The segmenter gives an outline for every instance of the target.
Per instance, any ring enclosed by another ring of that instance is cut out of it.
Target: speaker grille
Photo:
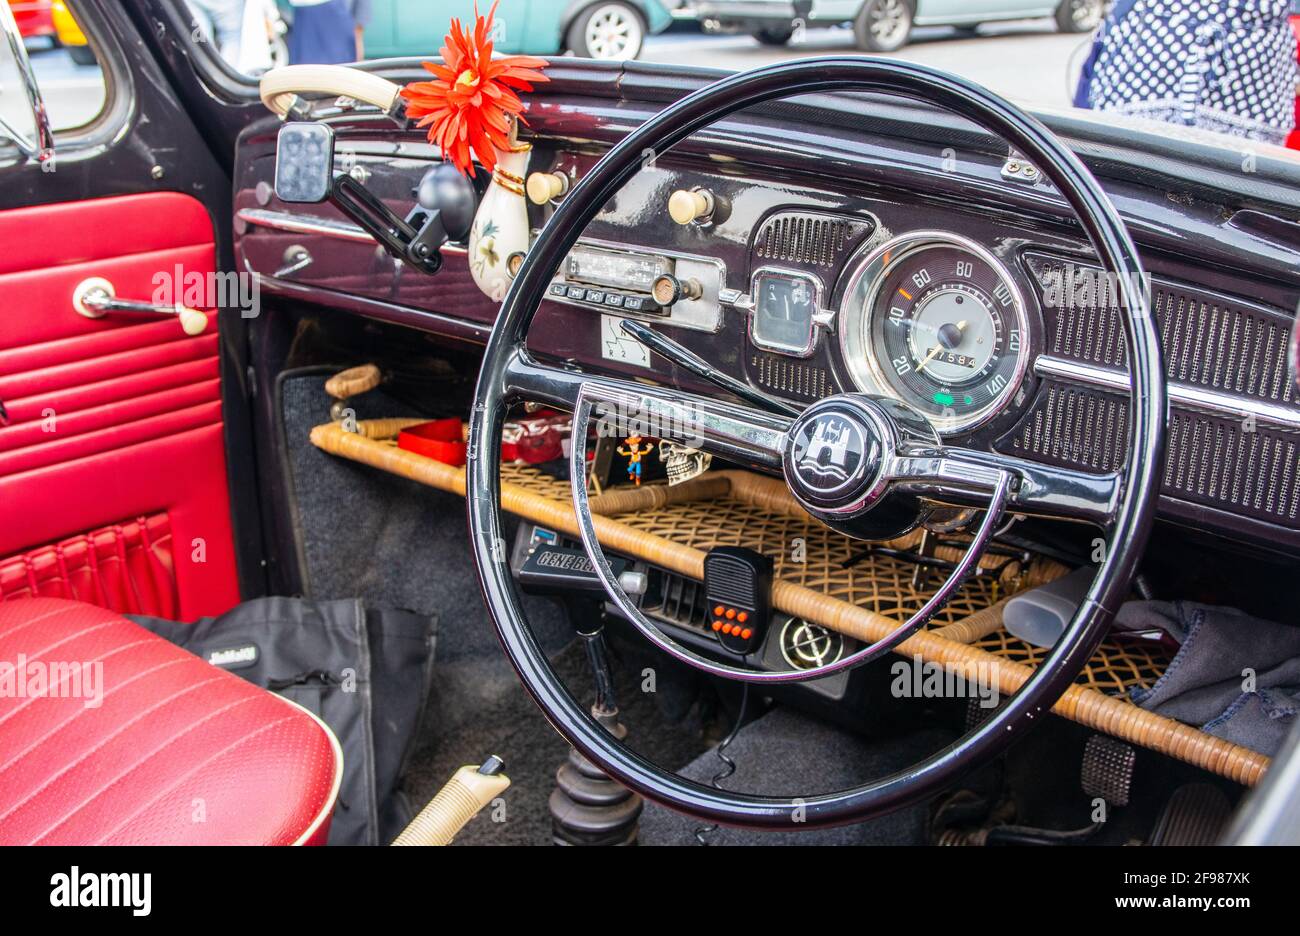
[[[1161,492],[1181,500],[1232,510],[1237,513],[1294,527],[1300,515],[1300,437],[1245,421],[1174,408],[1168,425],[1168,448]],[[1063,466],[1099,471],[1118,470],[1126,456],[1130,417],[1126,396],[1047,381],[1025,418],[1002,444],[1012,452]]]
[[[836,393],[836,388],[827,370],[816,365],[770,354],[756,353],[750,358],[750,376],[756,384],[779,395],[807,401],[814,401]]]
[[[1258,428],[1247,433],[1239,423],[1212,416],[1175,412],[1170,421],[1164,488],[1183,497],[1204,503],[1226,505],[1262,518],[1295,525],[1300,504],[1300,474],[1297,470],[1297,446],[1295,437]]]
[[[754,571],[751,566],[730,556],[715,553],[705,556],[705,574],[707,597],[711,600],[716,600],[743,607],[753,607],[756,585]]]
[[[1012,434],[1010,447],[1017,453],[1038,460],[1046,460],[1059,465],[1103,472],[1113,471],[1121,465],[1126,455],[1129,419],[1128,400],[1123,397],[1061,384],[1047,384],[1026,417]]]
[[[755,240],[754,253],[762,261],[775,261],[833,269],[856,240],[871,230],[872,225],[868,222],[836,217],[802,213],[783,212],[771,216],[763,223]]]
[[[1183,384],[1270,402],[1299,405],[1288,365],[1288,346],[1292,317],[1281,310],[1253,306],[1202,290],[1153,279],[1150,299],[1160,330],[1168,380]],[[1090,364],[1120,368],[1127,365],[1119,310],[1092,302],[1090,293],[1072,293],[1080,302],[1042,304],[1047,332],[1046,353]],[[1030,253],[1026,260],[1042,291],[1073,272],[1071,287],[1077,288],[1084,278],[1102,273],[1098,267]]]

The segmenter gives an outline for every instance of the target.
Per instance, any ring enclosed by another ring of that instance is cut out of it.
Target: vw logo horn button
[[[811,509],[839,514],[856,512],[866,508],[882,492],[881,475],[890,429],[883,416],[871,410],[868,404],[845,397],[837,397],[814,404],[799,417],[790,429],[784,463],[786,480],[797,497]]]

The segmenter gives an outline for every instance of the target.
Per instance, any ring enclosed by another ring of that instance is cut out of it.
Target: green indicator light
[[[941,392],[936,392],[933,396],[933,401],[942,406],[948,407],[953,405],[954,399],[952,395]]]

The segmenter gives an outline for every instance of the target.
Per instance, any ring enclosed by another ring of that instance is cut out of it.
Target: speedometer
[[[873,250],[852,274],[845,292],[841,338],[846,364],[861,389],[892,396],[923,412],[941,432],[950,433],[972,428],[1000,410],[1018,385],[1027,367],[1025,306],[1015,283],[1001,263],[982,247],[953,235],[935,232],[909,234]]]

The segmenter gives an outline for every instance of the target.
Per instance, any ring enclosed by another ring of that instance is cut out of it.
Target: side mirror
[[[11,57],[26,95],[32,119],[33,132],[29,135],[19,131],[0,113],[0,134],[9,138],[28,159],[44,163],[54,157],[54,141],[47,112],[17,24],[8,2],[0,4],[0,28],[4,33],[5,42],[0,45],[0,61]]]

